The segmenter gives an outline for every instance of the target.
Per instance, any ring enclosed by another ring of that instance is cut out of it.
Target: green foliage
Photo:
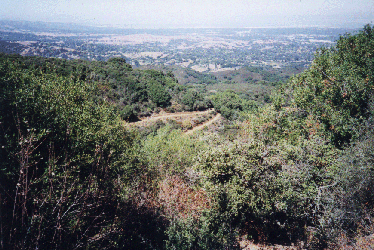
[[[168,240],[166,240],[166,248],[170,249],[240,249],[237,240],[238,232],[236,228],[232,228],[231,223],[232,217],[224,210],[226,209],[219,207],[225,204],[219,204],[213,209],[207,210],[202,217],[198,219],[190,217],[182,220],[173,220],[167,230]]]
[[[122,123],[111,104],[93,98],[98,85],[73,80],[50,73],[41,73],[37,71],[23,71],[21,65],[6,59],[0,62],[0,132],[0,178],[2,243],[5,248],[20,248],[24,249],[39,248],[59,248],[62,244],[67,248],[111,248],[118,244],[110,240],[120,234],[128,234],[126,223],[132,220],[120,209],[130,206],[132,210],[136,210],[128,200],[122,198],[129,181],[137,171],[137,149],[134,145],[134,137],[123,128]],[[124,214],[119,221],[118,214]],[[130,240],[126,238],[125,243]]]
[[[110,58],[107,62],[107,64],[111,65],[111,67],[116,68],[123,70],[126,69],[131,71],[132,69],[131,65],[127,64],[125,59],[124,58],[116,57],[112,57],[114,58]]]
[[[152,81],[148,83],[147,82],[147,87],[148,95],[153,102],[156,103],[157,106],[165,107],[169,105],[170,105],[171,96],[161,84],[153,81]]]
[[[252,111],[256,110],[257,106],[255,102],[253,101],[246,100],[239,97],[235,92],[228,90],[227,91],[220,93],[217,94],[211,97],[211,100],[213,105],[215,109],[219,112],[226,118],[230,120],[238,119],[241,111]]]
[[[200,156],[196,166],[206,179],[204,182],[210,190],[214,193],[223,188],[227,193],[229,202],[228,207],[232,216],[239,214],[243,208],[243,205],[249,206],[253,213],[264,213],[270,207],[268,195],[275,194],[274,192],[269,192],[272,187],[276,188],[271,176],[266,174],[267,170],[263,166],[259,164],[261,160],[260,152],[257,145],[246,146],[243,148],[236,145],[231,147],[220,147],[211,149]],[[256,186],[261,181],[272,185],[270,186]],[[270,179],[266,181],[269,177]]]
[[[194,89],[188,89],[181,99],[182,105],[183,103],[186,107],[187,105],[187,110],[204,110],[210,107],[211,105],[209,100],[205,99],[204,99],[203,95]]]
[[[89,84],[99,84],[92,94],[95,96],[96,100],[103,100],[112,102],[125,120],[136,120],[135,117],[148,115],[152,112],[156,111],[157,107],[169,107],[170,101],[179,99],[179,93],[184,90],[179,88],[175,77],[171,74],[165,74],[159,71],[151,70],[135,70],[122,58],[112,58],[105,62],[91,62],[79,60],[73,60],[69,61],[60,59],[32,57],[22,57],[14,55],[6,55],[0,54],[1,58],[6,59],[8,58],[18,63],[19,67],[26,71],[32,71],[40,73],[55,74],[61,77],[66,77],[76,81],[83,81]]]
[[[194,155],[198,154],[202,147],[201,143],[193,141],[192,139],[184,135],[178,130],[173,130],[169,125],[158,130],[156,135],[149,135],[144,142],[143,149],[143,153],[149,164],[163,176],[176,174],[183,175],[187,168],[191,167],[193,163]]]
[[[336,146],[341,147],[357,136],[357,126],[369,115],[368,110],[368,104],[374,85],[373,79],[374,59],[374,45],[373,36],[374,32],[370,26],[366,26],[365,29],[356,35],[347,35],[338,40],[336,48],[330,49],[322,49],[318,51],[311,67],[303,73],[293,78],[288,85],[292,92],[292,101],[295,106],[317,117],[322,123],[327,134]]]
[[[373,172],[374,154],[373,122],[372,119],[368,123],[364,125],[359,138],[355,144],[345,150],[336,162],[333,172],[334,179],[334,183],[321,189],[321,206],[323,206],[324,213],[319,218],[320,223],[319,232],[334,243],[338,245],[339,237],[342,233],[353,237],[359,234],[368,235],[373,233],[374,203],[373,191],[374,183],[374,176]]]
[[[134,109],[131,105],[126,105],[122,110],[120,113],[122,119],[128,121],[134,121],[138,120],[138,119],[135,114]]]
[[[186,68],[186,75],[183,77],[188,78],[192,78],[194,82],[195,82],[198,84],[213,84],[217,83],[217,79],[214,75],[210,74],[202,73]]]
[[[352,157],[356,163],[347,164],[337,164],[341,148],[355,141],[361,124],[371,115],[369,104],[373,89],[372,69],[373,65],[373,48],[372,29],[368,27],[355,36],[347,35],[339,40],[336,48],[319,50],[311,68],[293,78],[273,96],[273,105],[260,109],[257,113],[248,115],[249,119],[242,125],[243,135],[232,145],[217,146],[201,153],[195,166],[197,170],[203,178],[202,184],[212,197],[219,202],[222,198],[219,194],[223,193],[228,197],[226,211],[232,219],[230,226],[241,228],[256,240],[262,237],[285,243],[296,239],[305,240],[308,234],[305,228],[313,228],[315,235],[312,242],[306,242],[311,247],[326,247],[331,235],[326,232],[339,229],[334,222],[337,218],[342,228],[348,228],[355,224],[357,229],[358,223],[369,210],[363,208],[363,204],[371,204],[370,189],[368,185],[372,185],[372,176],[368,173],[371,159],[367,149],[358,156]],[[234,110],[243,111],[243,104],[234,92],[229,91],[212,96],[212,104],[227,117],[235,116]],[[347,220],[347,215],[343,216],[338,201],[345,195],[344,188],[352,193],[345,202],[344,212],[358,216]],[[336,194],[336,199],[331,200],[326,190]],[[359,162],[363,162],[363,168],[352,167]],[[359,188],[356,193],[352,191],[358,184]],[[363,174],[362,180],[356,176]],[[359,160],[365,155],[366,160]]]

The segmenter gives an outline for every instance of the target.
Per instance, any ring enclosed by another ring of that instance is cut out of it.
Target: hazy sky
[[[351,26],[359,27],[367,23],[374,23],[374,0],[38,0],[0,0],[0,19],[11,20],[64,22],[103,25],[114,25],[141,28],[210,27],[238,27],[293,26],[334,26],[338,27]]]

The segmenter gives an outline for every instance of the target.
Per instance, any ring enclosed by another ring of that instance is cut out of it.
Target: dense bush
[[[158,106],[165,107],[169,105],[170,105],[171,96],[170,95],[165,89],[165,87],[158,83],[153,81],[147,83],[147,90],[149,98]]]
[[[292,94],[291,98],[293,103],[296,107],[309,113],[317,117],[329,137],[335,145],[340,147],[347,143],[357,135],[357,126],[365,120],[368,116],[368,103],[373,90],[374,52],[374,30],[368,25],[361,32],[356,35],[346,35],[337,41],[336,47],[331,49],[322,49],[317,52],[311,67],[307,70],[290,81],[288,85]]]
[[[213,105],[215,109],[219,112],[226,118],[230,120],[238,119],[240,115],[240,112],[244,111],[248,112],[251,111],[255,111],[257,107],[256,103],[253,101],[248,100],[240,98],[239,95],[232,91],[228,90],[225,91],[217,94],[211,97],[211,100]]]
[[[343,234],[348,237],[352,243],[357,235],[365,236],[373,233],[374,225],[374,168],[374,146],[373,123],[372,120],[363,126],[360,137],[357,141],[344,151],[342,155],[337,159],[334,174],[335,178],[333,184],[324,188],[321,192],[321,206],[323,206],[324,212],[320,219],[321,224],[319,228],[320,232],[328,239],[333,247],[339,248],[343,247],[340,243]]]
[[[24,71],[21,65],[6,59],[0,62],[0,146],[1,244],[6,249],[30,249],[39,248],[43,249],[70,248],[123,248],[123,246],[145,246],[143,241],[151,241],[141,228],[146,224],[137,225],[135,220],[140,216],[148,216],[147,225],[155,224],[159,230],[165,224],[157,218],[157,214],[148,209],[140,209],[128,196],[126,190],[137,171],[136,149],[133,136],[125,130],[113,106],[106,102],[93,98],[98,85],[73,80],[50,73],[41,73],[37,70]]]
[[[203,110],[207,109],[211,107],[211,104],[209,100],[203,97],[203,95],[196,90],[194,89],[188,89],[181,99],[182,104],[184,104],[187,108],[187,110],[193,110],[197,111],[199,110]]]

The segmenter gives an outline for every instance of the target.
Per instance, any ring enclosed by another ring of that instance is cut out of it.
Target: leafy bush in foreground
[[[68,248],[85,248],[90,247],[107,248],[142,245],[145,237],[153,237],[136,230],[135,215],[148,215],[148,225],[155,224],[158,228],[162,228],[163,222],[159,220],[156,213],[141,211],[130,199],[126,199],[126,190],[130,179],[137,171],[136,149],[133,136],[125,130],[112,105],[93,98],[97,85],[76,81],[53,74],[47,74],[37,71],[24,71],[17,63],[3,59],[0,63],[0,162],[1,230],[2,247],[26,249],[37,248],[45,249]],[[137,228],[145,228],[143,224]]]

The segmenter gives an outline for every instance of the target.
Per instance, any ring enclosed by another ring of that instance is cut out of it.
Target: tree
[[[159,83],[158,83],[155,81],[150,80],[147,84],[147,90],[149,98],[158,106],[163,107],[170,105],[171,96],[170,95],[167,91],[164,86]]]

